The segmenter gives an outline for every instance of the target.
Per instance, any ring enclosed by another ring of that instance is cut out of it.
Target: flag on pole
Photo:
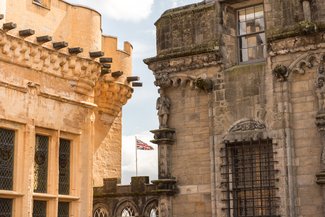
[[[154,150],[154,148],[146,143],[136,138],[136,146],[138,150]]]

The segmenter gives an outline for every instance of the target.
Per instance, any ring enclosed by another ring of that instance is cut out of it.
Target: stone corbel
[[[273,72],[273,74],[276,78],[278,81],[282,82],[287,80],[289,74],[288,70],[286,66],[279,64],[281,65],[278,65],[274,68],[272,72]]]
[[[95,102],[98,106],[99,111],[103,112],[107,114],[115,117],[119,114],[121,110],[123,105],[126,104],[127,100],[131,98],[133,91],[133,90],[130,86],[117,82],[103,80],[96,82],[95,91]]]

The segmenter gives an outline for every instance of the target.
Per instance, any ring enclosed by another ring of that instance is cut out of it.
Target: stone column
[[[305,21],[311,22],[312,18],[311,20],[311,13],[310,0],[303,0],[302,5],[303,3],[303,7],[304,17]]]

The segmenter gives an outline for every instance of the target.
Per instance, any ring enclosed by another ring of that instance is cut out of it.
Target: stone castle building
[[[123,50],[117,50],[117,38],[102,35],[101,26],[101,14],[88,8],[69,4],[62,0],[2,0],[0,4],[0,124],[0,216],[5,217],[73,217],[91,217],[93,208],[93,186],[101,186],[103,178],[121,178],[121,108],[132,95],[133,86],[139,85],[138,78],[131,76],[132,64],[132,45],[125,41]]]
[[[161,193],[158,198],[159,216],[180,217],[194,216],[199,217],[321,217],[325,216],[325,45],[325,2],[321,0],[211,0],[166,11],[155,24],[157,31],[157,55],[144,61],[154,73],[156,86],[160,88],[161,95],[158,102],[158,108],[165,105],[165,112],[159,110],[160,128],[152,131],[155,136],[153,141],[159,145],[159,180],[155,181],[158,189],[171,189],[168,194]]]

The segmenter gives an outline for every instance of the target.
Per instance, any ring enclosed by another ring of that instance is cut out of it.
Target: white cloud
[[[137,151],[138,161],[138,176],[149,176],[151,181],[157,179],[158,175],[158,157],[157,155],[158,151],[158,146],[149,142],[153,138],[153,134],[149,132],[144,132],[135,135],[129,136],[123,136],[122,141],[122,184],[130,184],[131,176],[135,176],[136,165],[136,161],[135,136],[139,139],[146,143],[155,149],[150,151],[145,151],[139,150]]]
[[[98,11],[103,15],[107,16],[116,20],[127,21],[132,21],[137,22],[146,18],[150,15],[154,1],[155,0],[136,0],[138,1],[132,0],[66,0],[69,2],[74,4],[78,4],[90,7]]]

